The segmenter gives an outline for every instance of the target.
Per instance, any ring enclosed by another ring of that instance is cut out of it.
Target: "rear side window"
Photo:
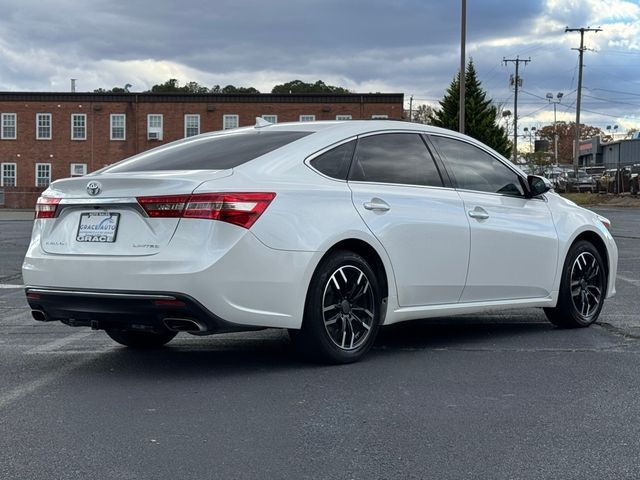
[[[314,158],[310,163],[315,169],[327,176],[337,179],[346,180],[348,175],[349,169],[357,141],[353,140],[330,150]]]
[[[314,132],[302,132],[280,131],[276,132],[258,131],[251,131],[218,136],[190,138],[139,154],[105,169],[100,173],[116,173],[146,171],[220,169],[226,169],[233,168],[286,145],[306,136]]]
[[[433,159],[422,138],[418,134],[393,133],[391,134],[382,134],[361,138],[358,143],[353,167],[350,174],[350,180],[383,183],[436,186],[443,186],[442,180]]]

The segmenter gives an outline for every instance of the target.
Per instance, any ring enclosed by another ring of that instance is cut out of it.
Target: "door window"
[[[357,146],[354,164],[349,179],[354,181],[433,186],[443,186],[442,179],[431,155],[421,137],[417,134],[405,133],[391,133],[364,137],[360,139]]]
[[[459,189],[471,190],[517,196],[524,196],[524,191],[518,175],[497,159],[475,146],[465,142],[449,138],[437,136],[432,136],[431,138],[436,147],[445,157],[448,165],[452,172]]]

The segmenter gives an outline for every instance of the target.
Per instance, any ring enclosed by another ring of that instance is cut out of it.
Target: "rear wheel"
[[[166,332],[160,333],[146,332],[130,331],[109,329],[105,331],[109,337],[118,343],[133,348],[157,348],[163,346],[174,338],[177,334],[177,332]]]
[[[601,311],[606,293],[606,278],[603,260],[595,247],[587,241],[580,241],[572,246],[565,261],[557,306],[553,308],[544,308],[545,313],[550,322],[559,327],[567,328],[586,327],[596,321]]]
[[[310,284],[306,302],[302,330],[290,330],[290,336],[295,346],[300,353],[313,360],[331,363],[349,363],[359,360],[372,346],[379,328],[381,297],[378,283],[375,273],[363,257],[351,251],[337,251],[322,261],[318,267]]]

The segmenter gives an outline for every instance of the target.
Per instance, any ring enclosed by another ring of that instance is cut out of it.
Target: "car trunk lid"
[[[40,245],[45,252],[53,254],[78,255],[136,256],[158,254],[168,245],[179,223],[179,218],[150,218],[138,201],[137,197],[147,197],[172,195],[188,197],[201,183],[230,176],[232,169],[214,171],[208,170],[141,172],[102,174],[61,180],[54,182],[42,196],[54,198],[58,203],[53,217],[40,221]]]

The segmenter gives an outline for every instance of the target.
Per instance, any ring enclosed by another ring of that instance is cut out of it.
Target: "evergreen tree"
[[[481,86],[472,60],[470,60],[466,69],[465,84],[465,133],[489,146],[509,159],[512,147],[509,141],[505,130],[498,122],[498,110]],[[431,118],[432,125],[457,131],[459,126],[459,108],[460,74],[458,73],[447,90],[443,99],[439,102],[441,109],[435,110]]]

